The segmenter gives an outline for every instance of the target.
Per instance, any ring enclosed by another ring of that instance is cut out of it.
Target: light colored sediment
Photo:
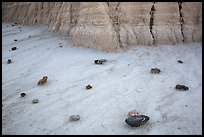
[[[97,49],[111,51],[116,51],[119,49],[132,45],[149,45],[172,44],[177,44],[202,41],[202,2],[127,2],[54,2],[3,2],[2,7],[2,20],[8,22],[15,22],[26,25],[43,24],[49,25],[49,28],[58,33],[71,39],[75,44]]]

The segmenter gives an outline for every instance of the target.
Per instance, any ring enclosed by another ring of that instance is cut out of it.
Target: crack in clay
[[[78,21],[78,15],[79,17],[78,13],[79,14],[78,12],[80,11],[76,11],[76,6],[78,6],[76,1],[76,3],[74,3],[74,2],[70,4],[70,10],[69,8],[70,14],[70,16],[69,29],[67,33],[69,38],[70,37],[70,33],[71,29],[75,27],[76,26]]]
[[[122,47],[122,45],[119,30],[120,32],[120,27],[119,23],[120,25],[119,19],[119,15],[118,17],[119,11],[118,11],[120,4],[121,3],[117,2],[117,7],[115,8],[116,14],[115,16],[112,12],[111,15],[109,15],[112,22],[112,24],[116,33],[116,36],[119,43],[119,47]],[[109,8],[110,10],[110,8],[109,5],[110,6],[108,2],[107,3],[107,4]]]
[[[155,44],[155,40],[152,30],[154,22],[154,12],[155,10],[154,3],[151,8],[150,14],[150,18],[149,27],[151,35],[153,39],[153,44]]]
[[[182,2],[178,2],[179,9],[180,17],[180,21],[181,29],[181,33],[183,37],[183,40],[182,40],[184,43],[184,38],[183,27],[184,21],[183,16],[181,11],[182,9]]]

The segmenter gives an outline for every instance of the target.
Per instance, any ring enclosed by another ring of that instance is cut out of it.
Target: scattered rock
[[[29,38],[31,37],[30,35]]]
[[[21,97],[23,97],[27,94],[23,92],[23,93],[20,94]]]
[[[16,47],[12,47],[11,50],[16,50],[18,48]]]
[[[15,26],[15,24],[10,24],[13,26]]]
[[[80,116],[78,115],[72,115],[69,117],[70,121],[76,121],[80,120]]]
[[[14,41],[17,41],[17,39],[14,39]]]
[[[149,119],[149,117],[144,115],[139,115],[132,117],[127,117],[129,118],[125,119],[125,121],[129,126],[134,127],[138,127],[146,123]]]
[[[44,76],[43,78],[38,81],[38,85],[43,85],[47,82],[48,78],[48,76]]]
[[[180,60],[178,60],[178,63],[184,63]]]
[[[61,47],[62,47],[62,45],[58,46]]]
[[[160,73],[161,72],[160,69],[156,68],[151,68],[151,71],[149,72],[156,74]]]
[[[21,29],[20,31],[22,31]]]
[[[21,28],[20,26],[19,29]]]
[[[177,84],[175,88],[175,89],[180,90],[188,90],[189,88],[187,86],[183,85]]]
[[[91,89],[93,87],[91,85],[87,85],[86,88],[87,89]]]
[[[34,104],[39,103],[39,100],[37,99],[33,99],[32,103]]]
[[[94,63],[97,64],[102,64],[108,60],[104,59],[101,59],[99,60],[94,60]]]
[[[8,59],[7,64],[10,64],[11,63],[11,59]]]
[[[137,110],[133,110],[129,112],[128,111],[128,116],[131,117],[133,117],[139,115],[139,112]]]
[[[14,24],[17,25],[16,21]]]

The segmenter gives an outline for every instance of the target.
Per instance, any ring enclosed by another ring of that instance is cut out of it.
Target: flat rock
[[[149,117],[144,115],[136,115],[138,116],[129,117],[126,119],[125,120],[125,121],[129,126],[134,127],[138,127],[146,123],[149,119]]]

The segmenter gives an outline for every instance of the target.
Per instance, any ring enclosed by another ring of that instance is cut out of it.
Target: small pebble
[[[184,63],[180,60],[178,60],[178,63]]]
[[[11,63],[11,59],[8,59],[7,64],[10,64]]]
[[[17,39],[14,39],[14,41],[17,41]]]
[[[69,117],[70,121],[76,121],[80,120],[80,116],[78,115],[72,115]]]
[[[188,90],[189,88],[187,86],[178,84],[175,86],[175,89],[180,90]]]
[[[160,69],[156,68],[151,68],[151,71],[149,72],[156,74],[160,73],[161,72]]]
[[[104,59],[101,59],[99,60],[94,60],[94,63],[97,64],[102,64],[108,60]]]
[[[23,97],[27,94],[25,93],[21,93],[20,96]]]
[[[128,116],[130,117],[139,115],[139,112],[136,110],[131,110],[133,111],[128,112]]]
[[[39,100],[37,99],[33,99],[32,103],[35,104],[39,102]]]
[[[11,50],[16,50],[17,48],[16,47],[12,47]]]
[[[29,38],[31,37],[30,35]]]
[[[91,85],[87,85],[86,88],[87,89],[91,89],[93,87]]]

